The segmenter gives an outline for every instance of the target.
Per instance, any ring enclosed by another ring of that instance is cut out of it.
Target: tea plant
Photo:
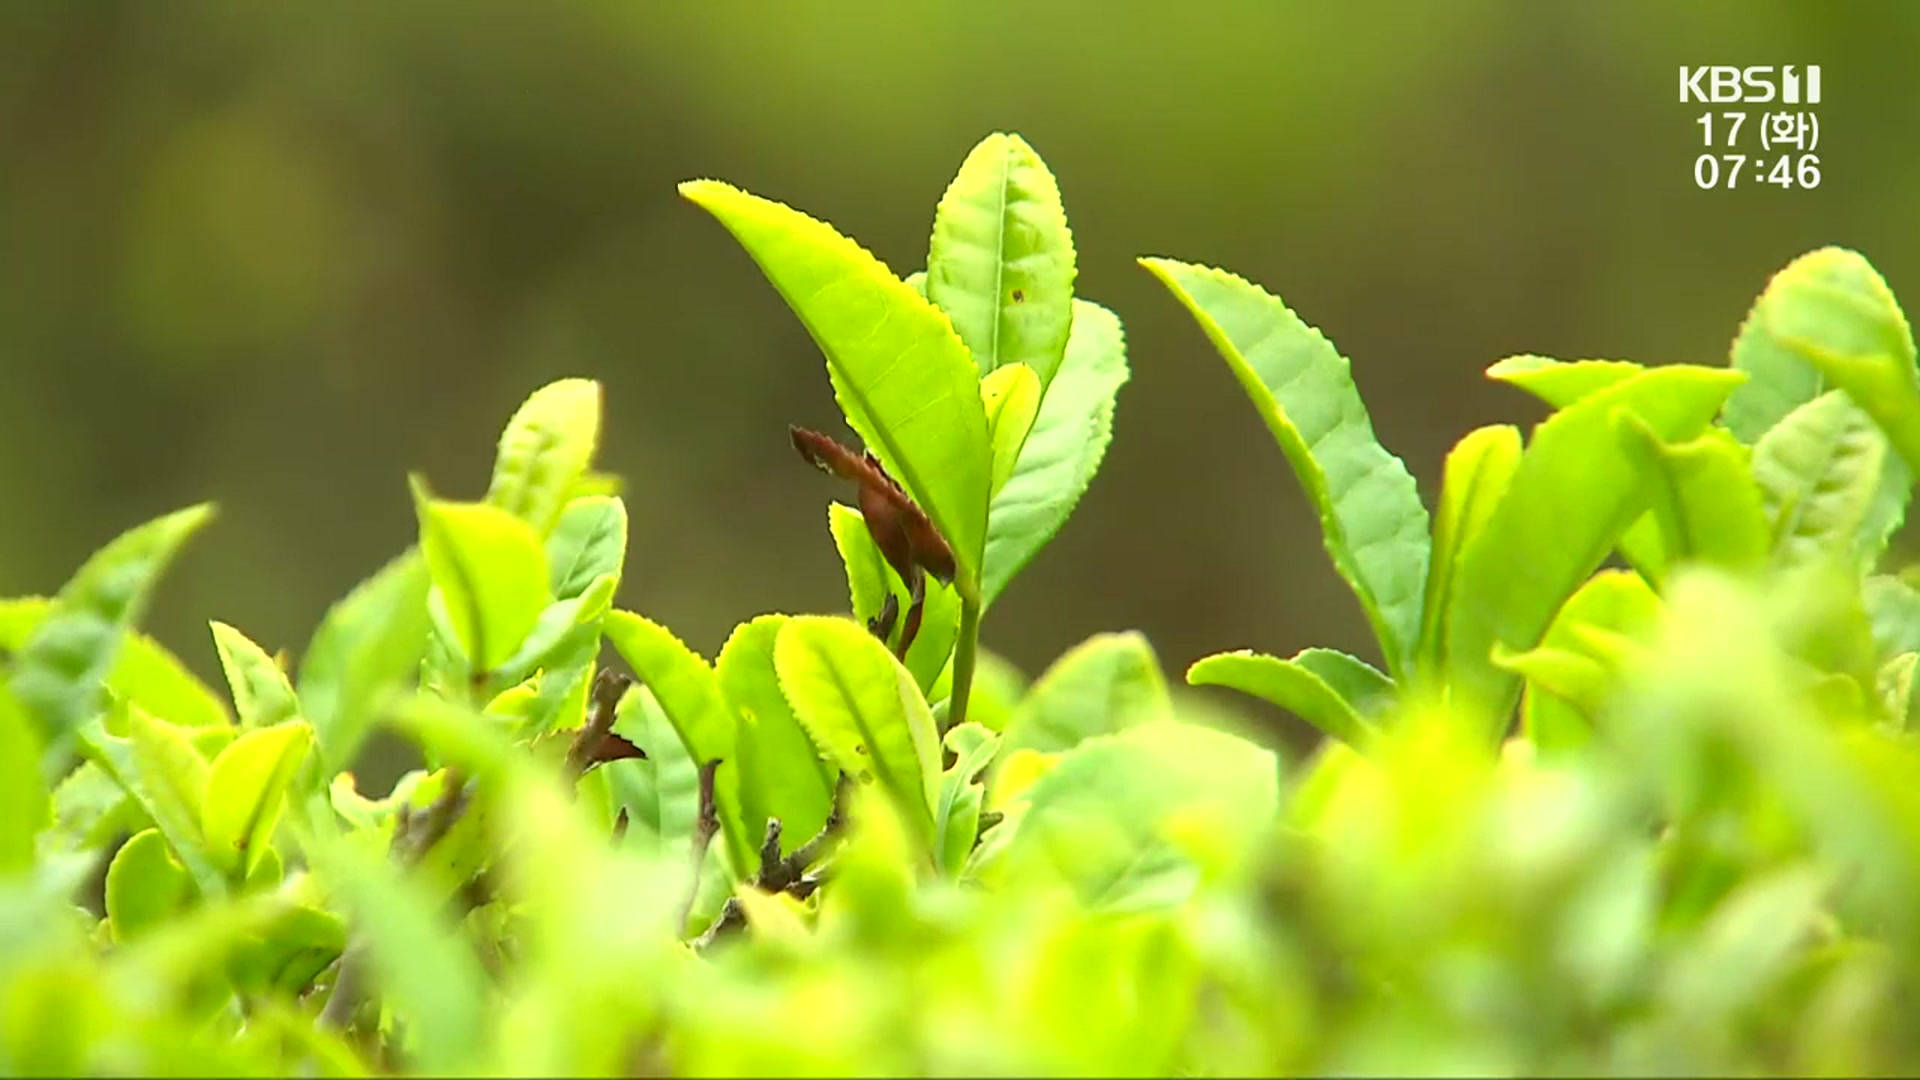
[[[138,627],[152,585],[214,512],[197,506],[132,529],[93,555],[54,597],[0,600],[0,1069],[9,1073],[678,1075],[1428,1072],[1896,1072],[1920,1061],[1900,1014],[1920,957],[1910,898],[1920,881],[1920,764],[1911,739],[1920,593],[1902,574],[1877,573],[1920,466],[1920,384],[1906,320],[1864,258],[1829,249],[1796,260],[1762,294],[1724,367],[1509,358],[1490,371],[1555,408],[1527,439],[1509,425],[1473,431],[1449,457],[1434,510],[1375,437],[1346,360],[1272,295],[1218,269],[1146,259],[1226,358],[1309,492],[1333,558],[1377,633],[1382,666],[1332,650],[1205,657],[1187,681],[1236,688],[1294,711],[1333,736],[1310,762],[1288,764],[1188,690],[1169,688],[1143,635],[1096,634],[1031,682],[980,644],[991,605],[1060,529],[1100,468],[1128,367],[1120,320],[1075,292],[1075,254],[1056,182],[1026,142],[997,134],[974,148],[938,205],[925,271],[903,278],[824,222],[714,180],[681,187],[738,241],[816,339],[849,436],[800,422],[784,438],[842,486],[826,523],[847,575],[850,612],[750,617],[709,662],[645,615],[615,607],[630,529],[624,485],[593,467],[603,416],[598,384],[569,378],[540,389],[508,420],[483,497],[463,502],[412,478],[417,541],[331,609],[296,659],[211,622],[224,690],[209,688]],[[387,792],[364,792],[349,768],[381,728],[410,741],[423,761]]]

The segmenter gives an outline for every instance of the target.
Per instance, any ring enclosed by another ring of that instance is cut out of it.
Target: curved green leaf
[[[104,683],[119,657],[126,634],[141,617],[154,584],[187,540],[213,517],[212,505],[202,504],[172,513],[126,531],[90,557],[55,597],[54,610],[34,627],[13,663],[9,686],[16,699],[37,721],[48,752],[63,760],[77,729],[105,707]]]
[[[1793,565],[1824,556],[1857,557],[1856,540],[1874,502],[1889,445],[1871,418],[1841,391],[1831,391],[1792,410],[1760,438],[1753,451],[1752,474],[1761,494],[1777,561]]]
[[[1760,491],[1753,482],[1745,448],[1723,430],[1714,427],[1698,438],[1680,442],[1666,442],[1634,413],[1621,409],[1611,416],[1617,439],[1645,476],[1652,516],[1661,531],[1662,570],[1680,560],[1709,562],[1737,570],[1754,569],[1764,562],[1769,546],[1769,529]]]
[[[1453,583],[1461,553],[1478,534],[1507,489],[1522,452],[1522,439],[1518,428],[1511,425],[1497,425],[1478,428],[1459,441],[1445,460],[1441,495],[1433,523],[1433,547],[1425,596],[1419,649],[1425,670],[1436,673],[1445,660],[1443,647],[1447,610],[1453,596]]]
[[[1823,342],[1841,340],[1851,327],[1867,328],[1876,323],[1904,325],[1904,317],[1869,265],[1851,253],[1833,249],[1798,260],[1772,279],[1750,311],[1733,346],[1732,365],[1751,377],[1731,395],[1722,416],[1728,428],[1745,443],[1756,444],[1787,416],[1835,387],[1806,353]],[[1858,556],[1869,567],[1884,552],[1889,539],[1904,520],[1914,481],[1913,471],[1897,453],[1887,453],[1874,495],[1858,529]],[[1805,340],[1784,338],[1777,328],[1796,326],[1795,310],[1804,311],[1810,284],[1815,295],[1827,290],[1817,283],[1826,276],[1841,294],[1853,294],[1861,309],[1849,314],[1845,301],[1836,305],[1830,296],[1812,306],[1826,309],[1834,322],[1823,315],[1801,325]],[[1896,328],[1885,340],[1888,346],[1911,355],[1911,338]],[[1784,304],[1791,310],[1780,314],[1773,309]]]
[[[1022,448],[1036,418],[1041,400],[1042,386],[1032,369],[1023,364],[1012,364],[998,368],[982,382],[983,404],[987,414],[989,435],[993,458],[990,489],[996,496],[1012,474]]]
[[[976,781],[992,762],[999,747],[1001,737],[974,722],[967,721],[949,730],[941,742],[955,756],[955,764],[944,772],[934,817],[935,848],[941,873],[956,878],[962,873],[977,841],[980,814],[984,803],[985,785]]]
[[[131,837],[115,854],[109,865],[105,879],[103,897],[109,930],[115,943],[126,943],[175,916],[191,895],[192,885],[185,869],[175,858],[160,830],[150,828]]]
[[[1430,551],[1427,512],[1405,465],[1379,445],[1347,362],[1326,338],[1262,288],[1224,271],[1161,259],[1142,259],[1141,264],[1160,278],[1199,322],[1227,362],[1274,435],[1319,514],[1325,545],[1334,563],[1361,602],[1392,674],[1403,677],[1410,672],[1419,634]]]
[[[106,680],[107,688],[116,696],[138,705],[152,714],[187,727],[217,727],[231,725],[232,719],[219,695],[196,676],[169,650],[138,630],[127,630]],[[0,598],[0,653],[16,653],[22,649],[31,634],[55,608],[55,600],[43,597]]]
[[[256,728],[272,726],[297,714],[299,705],[296,695],[285,673],[273,657],[239,630],[224,622],[212,621],[210,626],[221,666],[229,685],[238,715],[243,725]]]
[[[1904,652],[1884,662],[1876,673],[1875,686],[1884,717],[1897,730],[1907,733],[1916,729],[1916,707],[1920,707],[1920,699],[1914,694],[1916,670],[1920,670],[1920,653]]]
[[[864,626],[880,611],[888,594],[894,595],[899,611],[888,641],[897,642],[902,634],[911,602],[909,589],[885,561],[858,511],[837,502],[829,505],[829,528],[846,569],[854,617]],[[960,604],[956,589],[928,579],[921,626],[903,661],[922,690],[930,695],[950,661],[958,635]]]
[[[617,609],[606,614],[602,632],[654,696],[698,767],[715,760],[722,762],[715,775],[715,801],[723,837],[735,873],[748,873],[756,864],[760,837],[748,828],[742,801],[742,766],[737,750],[737,722],[711,666],[664,627],[633,613]]]
[[[989,514],[982,595],[987,606],[1059,531],[1095,477],[1111,439],[1117,393],[1129,378],[1124,330],[1118,317],[1102,306],[1076,298],[1072,328],[1063,360],[1047,388],[1009,476],[994,494]]]
[[[986,534],[991,458],[976,369],[946,316],[864,249],[826,225],[788,207],[713,181],[692,181],[680,185],[681,194],[710,212],[730,230],[798,315],[828,359],[830,374],[847,422],[929,516],[953,550],[963,580],[979,582]]]
[[[301,660],[296,685],[302,716],[314,727],[320,767],[326,776],[350,766],[369,728],[373,703],[391,686],[416,675],[425,649],[429,625],[427,600],[431,582],[425,561],[416,548],[401,555],[359,585],[327,612]]]
[[[313,741],[312,728],[302,721],[294,720],[245,732],[217,755],[209,770],[205,797],[200,810],[201,828],[210,857],[237,884],[253,871],[267,851],[282,808],[284,796]]]
[[[1562,603],[1601,564],[1622,533],[1647,507],[1643,480],[1633,461],[1619,450],[1611,428],[1615,409],[1633,411],[1663,441],[1695,438],[1711,421],[1740,374],[1686,365],[1655,368],[1583,398],[1540,424],[1520,459],[1507,490],[1480,532],[1462,551],[1445,630],[1445,647],[1455,699],[1487,711],[1486,720],[1502,729],[1520,689],[1518,677],[1492,664],[1492,646],[1497,642],[1518,653],[1535,648]]]
[[[517,650],[550,602],[547,561],[541,538],[529,524],[494,506],[482,503],[461,503],[432,499],[416,481],[415,496],[420,528],[420,545],[440,602],[444,604],[449,624],[474,672],[490,673]]]
[[[926,296],[947,315],[984,376],[1012,364],[1025,364],[1037,375],[1042,392],[1050,384],[1066,346],[1074,313],[1075,251],[1057,183],[1037,153],[1018,135],[995,133],[973,148],[938,204],[927,263]]]
[[[40,773],[40,742],[28,715],[4,686],[0,686],[0,883],[17,872],[29,871],[34,865],[37,835],[52,821],[52,807],[48,789]]]
[[[1152,720],[1168,718],[1173,708],[1158,658],[1145,636],[1136,631],[1096,634],[1059,657],[1029,688],[1006,723],[1003,758],[1021,749],[1050,752],[1065,751],[1095,735],[1109,734]]]
[[[1278,811],[1278,763],[1272,752],[1234,736],[1196,725],[1160,721],[1086,741],[1067,754],[1034,785],[1007,854],[1009,864],[1047,868],[1071,884],[1087,905],[1109,912],[1169,907],[1184,901],[1202,879],[1223,870],[1257,846]],[[1200,838],[1222,846],[1218,849],[1195,846]]]
[[[611,574],[617,581],[622,574],[628,535],[628,517],[623,501],[616,496],[593,495],[577,498],[567,504],[545,544],[549,571],[549,589],[556,602],[580,596],[600,576]]]
[[[1296,659],[1283,659],[1245,649],[1204,657],[1189,668],[1185,678],[1190,685],[1226,687],[1269,702],[1299,717],[1325,734],[1362,748],[1378,733],[1357,706],[1318,673]]]
[[[738,752],[746,823],[751,833],[761,833],[768,818],[778,818],[782,826],[782,848],[787,854],[816,834],[825,823],[833,801],[836,774],[819,753],[782,691],[774,657],[778,633],[788,620],[784,615],[763,615],[737,627],[722,649],[714,665],[721,690],[739,718]]]
[[[1487,377],[1522,389],[1556,409],[1564,408],[1594,393],[1599,392],[1644,372],[1644,365],[1629,361],[1595,359],[1567,361],[1536,355],[1516,355],[1499,360],[1485,371]]]
[[[551,383],[534,392],[512,415],[500,439],[486,502],[528,523],[539,536],[547,536],[578,481],[585,475],[597,448],[602,411],[601,388],[597,382],[582,378],[566,378]]]
[[[1871,575],[1862,581],[1862,601],[1869,618],[1877,656],[1883,662],[1906,652],[1920,652],[1920,589],[1894,575]]]
[[[1862,255],[1849,250],[1829,246],[1800,257],[1778,274],[1769,289],[1775,296],[1758,312],[1767,333],[1819,372],[1829,384],[1845,391],[1877,422],[1912,470],[1920,470],[1920,373],[1916,373],[1914,341],[1906,319],[1885,282]]]
[[[791,617],[778,632],[773,655],[781,686],[797,718],[823,754],[843,772],[861,780],[876,780],[914,824],[923,843],[932,840],[933,810],[940,790],[941,762],[940,743],[929,708],[906,669],[864,628],[846,619],[815,616]]]
[[[90,725],[79,734],[83,752],[121,787],[162,833],[202,894],[211,897],[227,895],[227,881],[206,851],[199,818],[205,797],[208,765],[190,739],[189,731],[150,716],[136,707],[128,707],[128,738],[109,735],[99,725]]]
[[[1596,651],[1588,631],[1597,629],[1624,636],[1635,636],[1653,625],[1660,612],[1660,600],[1643,576],[1629,571],[1608,568],[1593,575],[1561,606],[1536,649],[1515,653],[1496,647],[1496,662],[1529,680],[1522,705],[1521,729],[1536,746],[1548,752],[1584,744],[1612,673],[1611,658]]]

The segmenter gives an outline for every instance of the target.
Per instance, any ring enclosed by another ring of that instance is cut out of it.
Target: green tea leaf
[[[989,512],[982,596],[988,606],[1060,530],[1097,473],[1111,438],[1117,394],[1129,377],[1123,326],[1114,314],[1096,303],[1075,299],[1071,333],[1064,358],[1045,391],[1010,475],[995,492]]]
[[[108,735],[99,725],[91,725],[80,733],[81,751],[117,783],[157,826],[203,896],[217,897],[227,895],[227,882],[214,861],[207,855],[200,827],[200,810],[205,798],[207,765],[183,729],[152,717],[135,707],[128,707],[129,738]]]
[[[999,748],[1000,736],[969,720],[948,731],[942,745],[955,755],[955,764],[944,772],[934,817],[934,832],[941,871],[947,876],[956,877],[961,874],[977,840],[980,815],[985,795],[985,785],[975,780],[985,772]]]
[[[628,532],[628,516],[623,502],[615,496],[588,496],[575,499],[566,506],[546,543],[550,591],[555,600],[562,601],[577,597],[600,576],[611,575],[618,581],[623,571]]]
[[[629,837],[645,837],[664,853],[689,851],[698,815],[699,768],[652,693],[645,686],[636,686],[620,701],[614,730],[647,752],[647,758],[612,762],[595,769],[610,776],[615,802],[628,812],[630,823]]]
[[[1774,297],[1757,311],[1766,333],[1819,372],[1828,384],[1848,393],[1880,426],[1912,470],[1920,470],[1920,375],[1915,372],[1915,347],[1908,323],[1884,280],[1861,254],[1830,246],[1802,256],[1778,273],[1769,288]]]
[[[167,842],[158,829],[147,829],[130,838],[115,855],[108,868],[104,889],[104,904],[111,935],[115,942],[126,943],[173,917],[186,903],[192,893],[192,884],[185,869],[174,857]]]
[[[782,850],[787,854],[817,833],[824,825],[834,797],[836,771],[824,761],[783,693],[775,664],[776,640],[788,617],[766,614],[736,627],[715,661],[716,678],[725,697],[739,719],[738,755],[746,825],[750,835],[762,834],[768,818],[778,818],[782,826]]]
[[[243,725],[253,728],[268,727],[295,716],[299,710],[299,702],[286,674],[272,656],[237,629],[223,622],[212,621],[210,625],[220,662],[232,694],[236,710]]]
[[[1776,561],[1794,565],[1829,555],[1857,559],[1856,539],[1874,501],[1888,453],[1888,443],[1870,416],[1840,391],[1830,391],[1792,410],[1759,439],[1753,450],[1752,476],[1760,491]]]
[[[1643,365],[1629,361],[1591,359],[1587,360],[1565,361],[1539,355],[1515,355],[1496,362],[1485,371],[1487,377],[1522,389],[1559,410],[1647,371]]]
[[[0,684],[0,882],[33,868],[37,835],[52,821],[52,802],[40,772],[40,743],[29,716],[4,686]]]
[[[1916,728],[1916,708],[1920,703],[1914,692],[1916,671],[1920,669],[1920,653],[1904,652],[1886,661],[1876,673],[1876,688],[1884,717],[1897,731],[1910,732]]]
[[[1186,679],[1190,685],[1226,687],[1269,702],[1299,717],[1325,734],[1363,748],[1377,732],[1360,708],[1311,668],[1295,659],[1282,659],[1248,650],[1215,654],[1197,661],[1187,670]]]
[[[1455,699],[1486,712],[1486,721],[1503,727],[1520,689],[1518,677],[1492,664],[1492,646],[1497,642],[1518,653],[1537,646],[1560,605],[1598,568],[1621,534],[1647,507],[1643,478],[1613,437],[1611,416],[1617,408],[1632,411],[1663,441],[1691,440],[1707,427],[1740,374],[1682,364],[1653,369],[1583,398],[1538,425],[1506,491],[1479,534],[1462,552],[1455,579],[1456,599],[1449,605],[1445,647]]]
[[[1327,550],[1336,567],[1357,595],[1385,655],[1389,672],[1402,678],[1410,672],[1420,629],[1429,559],[1428,514],[1406,467],[1378,443],[1347,361],[1320,332],[1304,322],[1277,298],[1257,286],[1224,271],[1161,259],[1143,259],[1141,264],[1160,278],[1197,320],[1231,368],[1280,445],[1318,513]]]
[[[1729,396],[1721,417],[1727,429],[1745,444],[1753,445],[1791,412],[1832,389],[1818,369],[1801,357],[1794,348],[1774,334],[1764,310],[1788,297],[1794,278],[1783,278],[1784,272],[1773,277],[1749,310],[1732,345],[1730,366],[1749,375]]]
[[[378,852],[342,839],[308,844],[308,854],[325,889],[343,905],[363,946],[383,1003],[407,1027],[413,1067],[425,1073],[456,1074],[473,1069],[484,1046],[484,1033],[489,1030],[485,997],[486,973],[469,945],[442,916],[444,900]]]
[[[716,759],[722,763],[715,775],[715,799],[722,832],[735,872],[744,873],[757,864],[757,850],[762,837],[749,830],[742,801],[742,768],[737,747],[737,719],[722,692],[713,668],[666,629],[632,612],[614,610],[606,616],[603,633],[651,691],[698,767]]]
[[[1662,571],[1676,561],[1688,560],[1712,563],[1736,570],[1751,570],[1763,564],[1769,547],[1770,529],[1762,505],[1762,492],[1753,482],[1746,449],[1722,429],[1711,428],[1700,437],[1682,442],[1666,442],[1633,412],[1622,410],[1613,413],[1613,426],[1623,448],[1645,475],[1652,515],[1661,530]]]
[[[585,378],[566,378],[548,384],[530,396],[511,417],[501,437],[486,502],[526,522],[538,536],[547,536],[578,481],[585,475],[598,445],[602,409],[600,384]]]
[[[1555,752],[1585,744],[1612,676],[1612,665],[1592,647],[1586,632],[1596,629],[1633,637],[1652,627],[1660,612],[1660,601],[1643,575],[1610,568],[1593,575],[1558,610],[1537,648],[1518,654],[1496,649],[1496,662],[1528,679],[1521,715],[1522,731],[1538,749]]]
[[[1278,764],[1272,753],[1236,737],[1195,725],[1161,722],[1087,740],[1070,752],[1033,787],[1007,857],[1012,864],[1047,867],[1073,885],[1085,904],[1104,911],[1133,911],[1174,906],[1184,901],[1204,877],[1224,869],[1223,861],[1245,856],[1278,812]],[[1196,851],[1191,844],[1200,836],[1216,839],[1240,851]]]
[[[876,780],[914,824],[923,842],[931,841],[932,811],[939,795],[941,768],[940,742],[927,704],[904,667],[864,628],[846,619],[813,616],[792,617],[779,629],[774,650],[775,669],[793,712],[821,752],[843,772],[863,781]]]
[[[602,621],[609,610],[618,583],[615,575],[607,574],[596,579],[578,595],[570,599],[558,600],[544,608],[514,654],[501,662],[494,670],[494,684],[518,683],[533,675],[536,669],[548,670],[567,661],[577,635],[585,634],[597,642]]]
[[[1032,369],[1021,363],[999,367],[982,382],[983,404],[987,414],[989,438],[992,449],[991,492],[997,495],[1014,471],[1021,450],[1036,418],[1041,401],[1042,386]]]
[[[1434,537],[1428,584],[1425,589],[1421,636],[1421,658],[1428,671],[1437,673],[1443,663],[1444,630],[1460,554],[1477,536],[1506,491],[1523,450],[1520,430],[1508,424],[1477,428],[1458,443],[1445,459],[1441,497],[1433,520]]]
[[[429,624],[427,601],[430,584],[426,563],[417,550],[409,550],[359,585],[327,612],[302,658],[296,685],[302,715],[315,730],[319,764],[325,776],[351,765],[370,726],[374,704],[389,687],[415,676],[424,654]]]
[[[899,612],[888,641],[897,642],[903,633],[911,602],[909,588],[886,562],[858,510],[834,502],[829,505],[829,527],[847,573],[851,603],[856,620],[865,626],[881,609],[889,593],[895,597]],[[960,602],[955,589],[927,580],[921,626],[903,661],[924,693],[930,693],[947,667],[958,637]]]
[[[995,133],[973,148],[938,204],[927,264],[926,296],[948,315],[984,376],[1012,364],[1024,364],[1034,372],[1044,393],[1061,361],[1074,313],[1075,251],[1057,183],[1037,153],[1018,135]]]
[[[236,884],[253,872],[268,849],[284,802],[284,796],[313,742],[313,730],[303,721],[293,720],[246,732],[218,754],[211,765],[199,820],[209,855]]]
[[[36,719],[47,750],[64,758],[78,728],[105,708],[104,682],[116,663],[125,636],[142,615],[154,584],[185,542],[213,516],[211,504],[201,504],[159,518],[123,533],[88,559],[56,597],[54,611],[35,626],[13,664],[9,687],[17,700]]]
[[[1920,589],[1893,575],[1875,575],[1865,578],[1862,584],[1863,605],[1869,617],[1877,656],[1883,662],[1906,652],[1920,652]]]
[[[991,459],[985,414],[978,388],[979,373],[947,317],[857,244],[803,213],[714,181],[692,181],[679,186],[682,194],[714,215],[734,234],[801,319],[827,357],[836,395],[851,427],[924,510],[952,548],[963,581],[979,582],[986,535]]]
[[[539,535],[527,523],[489,504],[436,501],[416,482],[415,495],[420,524],[421,548],[434,584],[462,649],[475,672],[491,672],[520,646],[550,601],[546,555]]]
[[[1003,758],[1021,749],[1049,752],[1065,751],[1093,736],[1114,733],[1144,722],[1170,717],[1172,705],[1157,655],[1143,634],[1131,632],[1096,634],[1059,657],[1031,686],[1006,723]]]

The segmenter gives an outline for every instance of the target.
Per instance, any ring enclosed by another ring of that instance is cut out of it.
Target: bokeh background
[[[1097,629],[1145,629],[1174,673],[1210,650],[1328,644],[1375,656],[1359,611],[1324,559],[1314,518],[1274,444],[1199,331],[1132,259],[1156,253],[1227,266],[1275,290],[1349,354],[1384,442],[1407,459],[1431,501],[1446,448],[1474,425],[1538,419],[1542,409],[1480,373],[1508,353],[1720,363],[1750,300],[1793,255],[1829,242],[1862,249],[1912,304],[1920,304],[1920,4],[1455,1],[1447,4],[1054,2],[514,3],[479,0],[320,4],[63,0],[0,4],[0,595],[52,591],[94,546],[151,515],[208,498],[223,510],[166,581],[148,625],[202,674],[217,671],[205,620],[230,620],[271,648],[299,649],[329,601],[410,542],[406,471],[423,469],[445,494],[478,497],[499,427],[528,391],[562,374],[603,380],[611,416],[601,461],[626,476],[634,530],[622,603],[663,621],[710,655],[735,622],[761,611],[834,611],[847,603],[823,508],[839,492],[792,455],[784,425],[833,421],[824,364],[800,325],[722,228],[674,193],[677,180],[714,175],[832,221],[904,274],[922,266],[934,203],[973,142],[995,129],[1025,134],[1060,177],[1079,250],[1080,293],[1116,309],[1128,327],[1132,367],[1107,464],[1075,518],[989,617],[987,643],[1030,671]],[[1677,103],[1679,64],[1822,64],[1820,188],[1699,191],[1691,180],[1703,106]]]

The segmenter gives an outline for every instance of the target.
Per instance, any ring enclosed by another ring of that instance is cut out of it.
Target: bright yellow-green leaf
[[[1751,474],[1761,496],[1772,549],[1778,563],[1797,564],[1824,557],[1837,557],[1864,563],[1879,553],[1876,549],[1860,550],[1856,545],[1873,506],[1889,456],[1889,444],[1870,416],[1843,392],[1832,390],[1790,411],[1760,437],[1752,453]]]
[[[942,760],[939,739],[929,707],[909,674],[883,645],[862,627],[846,619],[806,616],[790,618],[778,633],[774,649],[775,668],[793,712],[821,752],[843,772],[860,780],[877,782],[897,803],[925,844],[932,840],[933,810],[939,795]]]
[[[600,384],[584,378],[567,378],[548,384],[529,397],[511,417],[501,437],[486,502],[507,511],[530,525],[539,536],[545,536],[553,527],[563,507],[590,464],[598,444],[602,408]]]
[[[989,607],[1013,579],[1060,530],[1096,475],[1110,441],[1118,392],[1129,378],[1123,326],[1113,312],[1088,301],[1075,299],[1073,325],[1063,361],[1045,390],[1038,412],[1022,444],[1011,475],[997,489],[990,508],[982,596]]]
[[[550,601],[546,555],[541,539],[532,526],[497,507],[481,503],[459,503],[432,499],[417,482],[415,492],[422,549],[433,582],[459,643],[474,671],[487,673],[514,654]]]
[[[926,296],[947,315],[984,376],[1012,364],[1024,364],[1033,371],[1043,392],[1051,383],[1067,344],[1074,312],[1075,253],[1057,183],[1037,153],[1019,135],[991,134],[972,150],[938,204],[927,264]]]
[[[202,504],[161,517],[125,532],[90,557],[56,596],[54,611],[35,626],[14,661],[9,686],[17,700],[35,718],[49,750],[59,754],[69,747],[77,729],[100,712],[105,704],[104,685],[119,656],[126,634],[142,616],[152,586],[186,541],[213,517],[212,505]]]
[[[244,733],[214,759],[208,775],[206,793],[199,819],[210,857],[234,880],[241,880],[253,871],[268,848],[284,802],[284,796],[313,742],[313,730],[303,721],[291,720]]]
[[[1516,355],[1497,362],[1486,370],[1487,377],[1522,389],[1557,409],[1564,408],[1586,397],[1644,372],[1645,366],[1630,361],[1610,360],[1589,360],[1563,361],[1539,355]]]
[[[665,628],[632,612],[613,610],[605,617],[604,634],[652,693],[698,768],[716,759],[722,762],[715,775],[715,796],[722,834],[736,873],[748,873],[757,863],[757,850],[762,837],[749,830],[742,801],[742,768],[737,748],[738,722],[710,665]]]
[[[1032,369],[1023,364],[1012,364],[996,368],[982,383],[983,402],[986,410],[993,457],[991,490],[997,495],[1014,471],[1019,455],[1038,413],[1043,387]]]
[[[243,725],[256,728],[271,726],[296,715],[299,709],[297,697],[286,674],[269,654],[240,631],[225,623],[213,620],[210,624],[220,662],[231,691],[237,712]]]
[[[1537,646],[1560,605],[1599,567],[1622,533],[1646,508],[1643,476],[1613,436],[1611,416],[1617,408],[1634,412],[1664,441],[1695,438],[1718,412],[1727,392],[1744,376],[1723,370],[1674,365],[1649,370],[1581,399],[1539,424],[1520,459],[1507,490],[1476,537],[1462,551],[1444,633],[1450,685],[1460,704],[1484,711],[1484,721],[1502,731],[1520,689],[1519,677],[1492,664],[1491,653],[1496,642],[1521,653]]]
[[[851,427],[925,511],[952,548],[964,582],[979,582],[986,536],[991,460],[985,413],[978,389],[979,373],[947,317],[863,248],[826,225],[789,207],[704,179],[680,185],[681,193],[713,214],[732,232],[801,319],[827,357],[837,397]]]
[[[1521,653],[1496,648],[1495,662],[1529,680],[1522,705],[1521,729],[1542,751],[1559,751],[1585,744],[1613,671],[1608,659],[1591,648],[1591,630],[1598,629],[1624,635],[1638,635],[1654,625],[1661,603],[1643,576],[1628,570],[1601,570],[1580,586],[1555,615],[1538,648]]]
[[[0,882],[13,873],[28,871],[34,864],[36,836],[51,822],[52,808],[49,792],[40,772],[40,742],[27,714],[4,686],[0,686]]]
[[[1223,686],[1265,700],[1290,712],[1326,734],[1364,748],[1377,731],[1362,711],[1363,702],[1354,700],[1298,656],[1286,660],[1246,650],[1211,655],[1192,664],[1186,675],[1187,683],[1197,686]],[[1374,693],[1391,695],[1391,684],[1376,672],[1372,673],[1379,681]]]
[[[1860,253],[1829,246],[1800,257],[1779,273],[1769,288],[1774,297],[1757,313],[1768,334],[1814,368],[1832,385],[1845,391],[1876,420],[1912,470],[1920,471],[1920,373],[1916,373],[1914,343],[1909,324],[1884,280]]]
[[[1394,676],[1410,673],[1420,629],[1430,550],[1427,514],[1408,469],[1378,442],[1348,363],[1325,336],[1260,287],[1224,271],[1162,259],[1142,259],[1141,264],[1158,277],[1197,320],[1234,373],[1282,449],[1320,517],[1324,542],[1336,568],[1357,595]]]
[[[715,662],[716,678],[725,697],[737,716],[740,730],[735,749],[739,760],[745,818],[749,836],[762,831],[768,818],[778,818],[782,825],[782,849],[789,853],[817,833],[825,822],[833,800],[836,771],[825,763],[782,691],[774,659],[776,640],[788,617],[767,614],[737,626]]]
[[[1441,496],[1433,520],[1433,547],[1426,590],[1420,642],[1423,662],[1431,673],[1444,663],[1443,648],[1446,613],[1461,552],[1474,539],[1505,492],[1523,448],[1520,431],[1512,425],[1494,425],[1477,429],[1459,441],[1445,460]]]
[[[1674,442],[1663,441],[1646,422],[1628,410],[1613,413],[1614,429],[1624,448],[1643,470],[1652,515],[1661,530],[1663,567],[1685,560],[1714,563],[1737,571],[1754,570],[1764,562],[1769,545],[1769,531],[1760,491],[1753,482],[1746,449],[1721,428],[1710,428],[1698,438]]]
[[[371,723],[373,705],[388,688],[416,677],[427,640],[429,577],[426,563],[417,550],[409,550],[366,580],[328,611],[302,658],[296,685],[302,715],[315,729],[320,766],[329,772],[350,766]]]
[[[115,855],[109,866],[105,880],[104,903],[110,931],[115,942],[125,943],[174,916],[191,896],[192,884],[185,869],[174,857],[159,829],[147,829],[130,838]]]
[[[1029,688],[1006,723],[1004,757],[1024,748],[1052,752],[1067,750],[1094,735],[1108,734],[1171,715],[1172,705],[1158,658],[1144,634],[1133,632],[1096,634],[1059,657]]]
[[[628,516],[623,502],[617,497],[596,495],[578,498],[567,504],[546,543],[550,589],[557,602],[578,596],[599,577],[611,574],[617,581],[623,570],[628,534]]]

